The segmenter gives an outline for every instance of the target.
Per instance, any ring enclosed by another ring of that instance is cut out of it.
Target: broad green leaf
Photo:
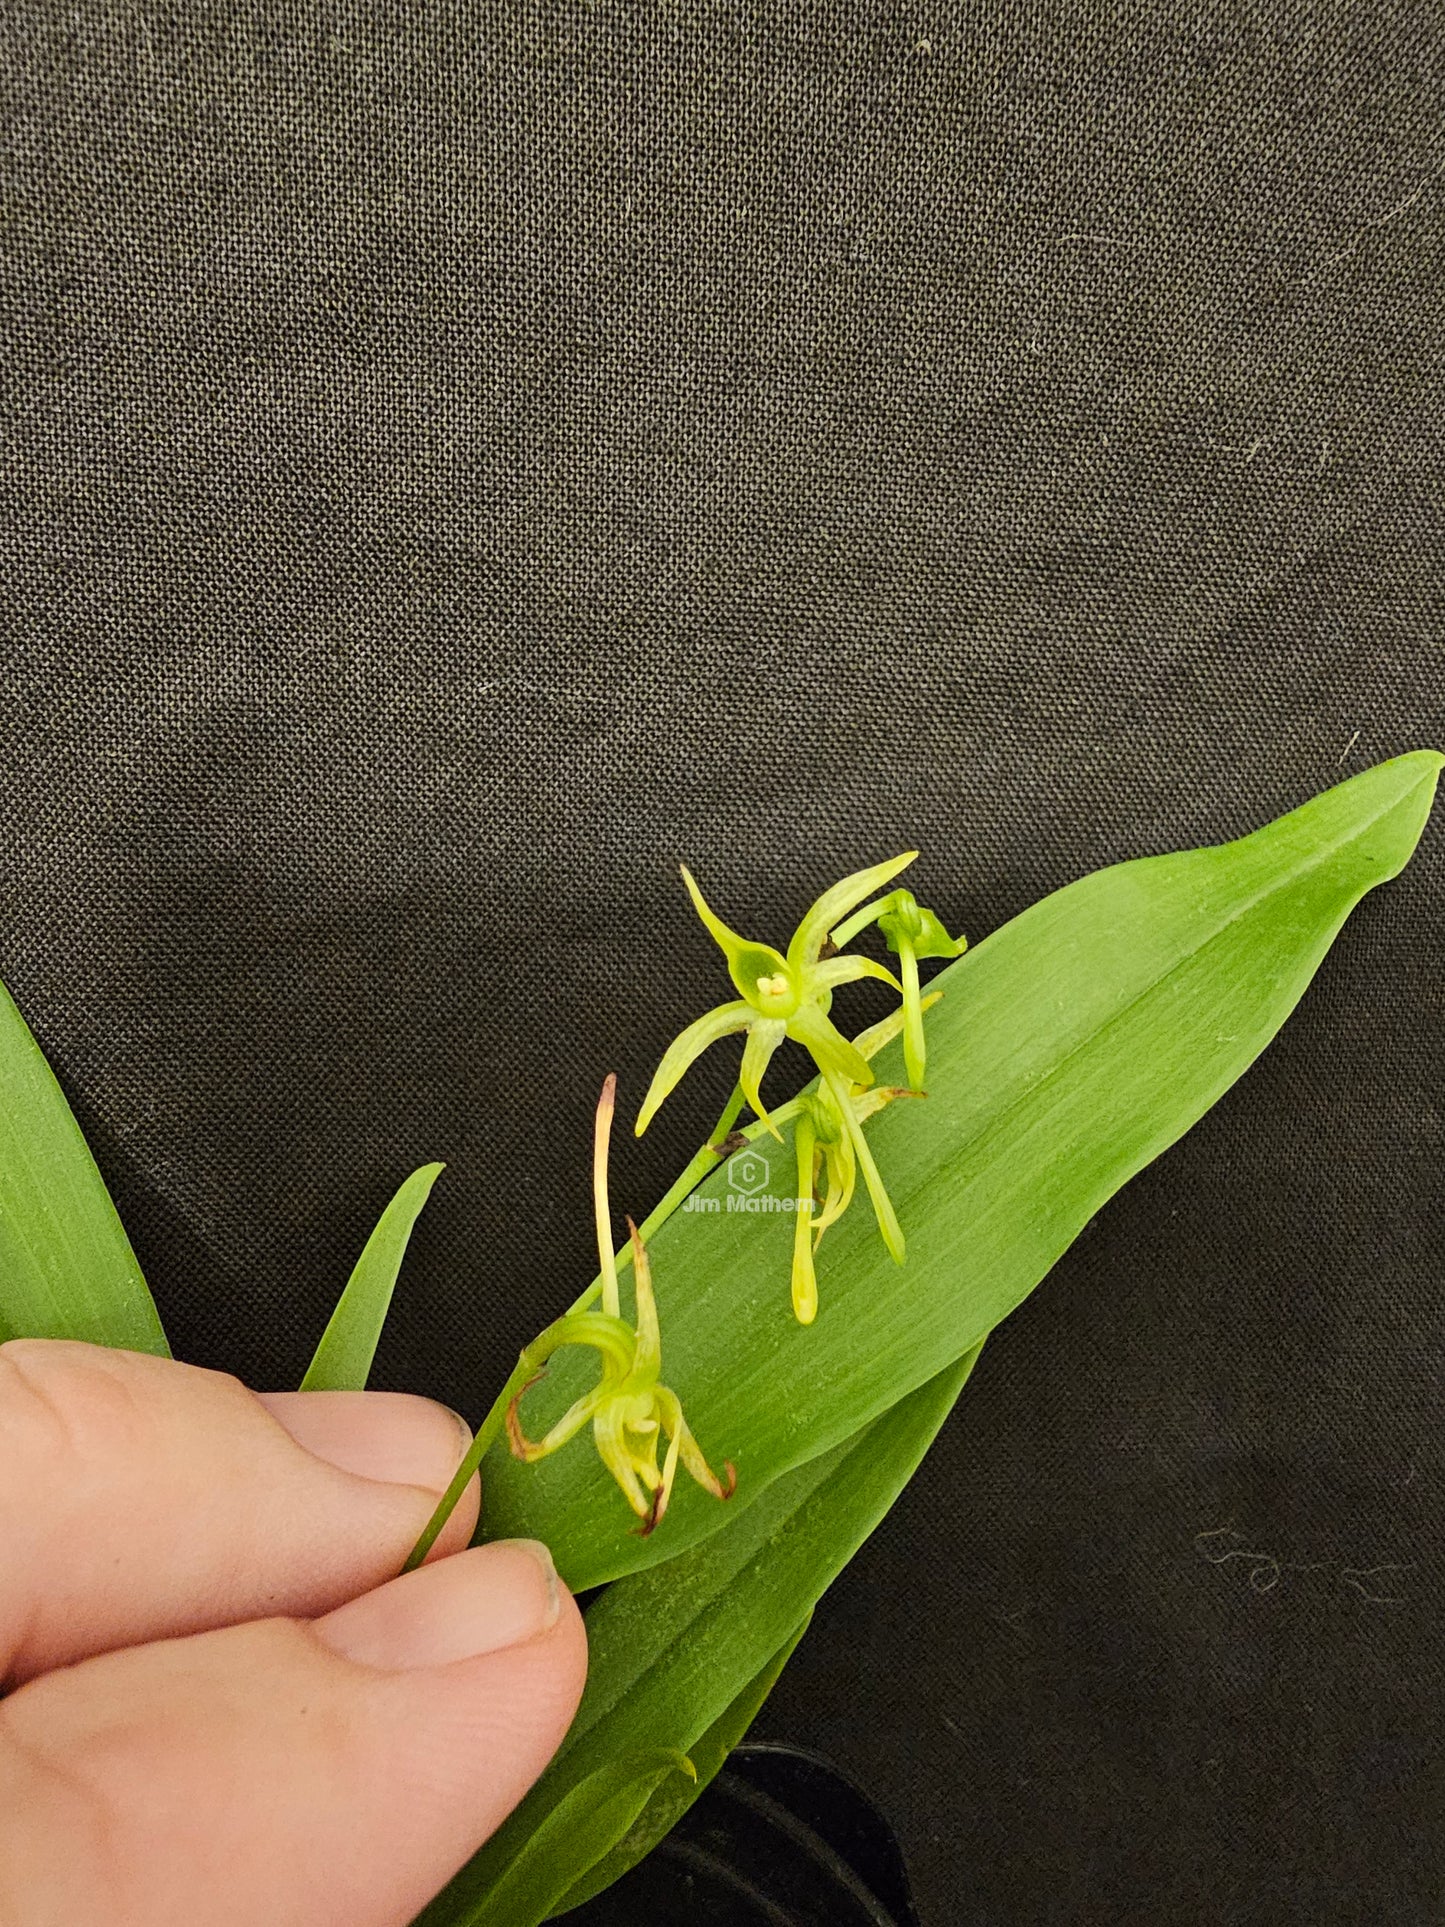
[[[557,1902],[557,1914],[566,1914],[605,1889],[643,1859],[681,1819],[721,1769],[732,1749],[740,1743],[810,1623],[811,1613],[689,1752],[696,1779],[678,1775],[664,1779],[618,1844]]]
[[[364,1390],[412,1229],[443,1165],[435,1162],[412,1173],[395,1194],[372,1232],[352,1272],[301,1383],[301,1390]]]
[[[475,1916],[503,1927],[532,1927],[556,1913],[576,1870],[592,1866],[633,1826],[661,1783],[676,1777],[690,1782],[692,1763],[681,1751],[658,1749],[648,1753],[605,1762],[572,1787],[536,1822],[526,1852],[515,1857],[499,1872],[488,1895],[486,1914]]]
[[[65,1338],[168,1356],[169,1350],[159,1317],[123,1227],[61,1089],[9,994],[0,986],[0,1340],[17,1337]]]
[[[960,1392],[977,1351],[947,1368],[857,1435],[778,1480],[723,1530],[660,1569],[634,1575],[608,1588],[588,1612],[589,1675],[578,1717],[551,1767],[509,1820],[419,1917],[420,1927],[533,1927],[544,1915],[512,1909],[513,1881],[540,1892],[555,1872],[557,1895],[573,1893],[603,1857],[591,1832],[577,1853],[551,1819],[607,1765],[661,1749],[687,1753],[726,1736],[720,1723],[798,1633],[800,1623],[894,1500],[918,1464]],[[612,1852],[644,1814],[640,1803],[605,1845]]]
[[[545,1538],[571,1584],[583,1588],[677,1555],[762,1497],[776,1478],[847,1437],[976,1343],[1031,1291],[1110,1195],[1193,1124],[1261,1052],[1293,1008],[1347,914],[1363,893],[1401,870],[1422,831],[1443,759],[1420,751],[1368,771],[1250,836],[1226,845],[1123,864],[1086,877],[1027,910],[931,980],[946,995],[929,1020],[929,1100],[892,1106],[870,1126],[870,1139],[909,1242],[906,1266],[894,1267],[867,1212],[855,1209],[831,1231],[819,1255],[820,1316],[806,1329],[788,1315],[792,1215],[769,1207],[793,1192],[793,1147],[756,1142],[753,1156],[771,1159],[771,1180],[746,1200],[718,1172],[651,1240],[666,1381],[678,1393],[703,1452],[736,1465],[739,1491],[727,1510],[693,1487],[679,1491],[662,1529],[640,1540],[596,1456],[579,1445],[529,1467],[494,1449],[484,1466],[488,1534]],[[564,1361],[528,1398],[528,1425],[540,1433],[588,1381],[588,1366]],[[874,1064],[882,1083],[902,1074],[895,1045]]]

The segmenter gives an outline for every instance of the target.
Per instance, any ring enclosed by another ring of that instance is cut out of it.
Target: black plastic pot
[[[595,1900],[565,1916],[567,1927],[918,1927],[901,1850],[891,1827],[858,1787],[819,1756],[788,1747],[758,1744],[741,1746],[671,1834],[638,1867]]]

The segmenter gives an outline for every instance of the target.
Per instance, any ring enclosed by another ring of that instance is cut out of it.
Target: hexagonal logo
[[[728,1161],[727,1172],[729,1185],[745,1196],[754,1195],[764,1187],[769,1180],[770,1170],[767,1156],[750,1145],[735,1153]]]

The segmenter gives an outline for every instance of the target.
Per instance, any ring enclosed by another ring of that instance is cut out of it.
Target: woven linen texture
[[[375,1382],[430,1392],[478,1418],[516,1349],[588,1276],[587,1120],[607,1068],[636,1096],[663,1040],[722,993],[718,966],[675,877],[686,858],[731,922],[780,937],[825,881],[916,843],[920,893],[975,940],[1045,891],[1105,861],[1234,835],[1379,757],[1444,739],[1441,365],[1445,27],[1420,0],[942,7],[22,4],[5,13],[4,640],[0,645],[0,969],[56,1065],[116,1193],[179,1353],[272,1386],[294,1383],[369,1224],[407,1169],[448,1161],[416,1237]],[[1406,877],[1357,913],[1287,1032],[1191,1136],[1119,1197],[996,1339],[915,1485],[824,1603],[759,1730],[821,1749],[856,1776],[900,1829],[926,1923],[1414,1923],[1438,1918],[1442,1237],[1445,837],[1437,821]],[[712,1117],[732,1074],[721,1049],[615,1164],[619,1203],[650,1205]]]

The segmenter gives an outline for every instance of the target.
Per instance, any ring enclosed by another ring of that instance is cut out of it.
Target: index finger
[[[438,1404],[404,1395],[308,1393],[259,1397],[225,1374],[138,1354],[55,1340],[15,1340],[0,1346],[0,1682],[15,1682],[97,1652],[272,1615],[316,1617],[397,1574],[466,1448],[459,1419]],[[445,1553],[468,1541],[477,1511],[476,1487],[440,1545]]]

